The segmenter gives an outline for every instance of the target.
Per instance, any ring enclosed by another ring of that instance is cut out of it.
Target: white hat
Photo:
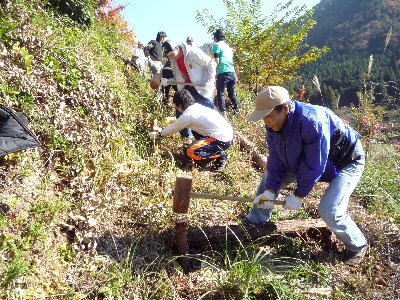
[[[247,120],[252,121],[257,121],[263,118],[269,114],[275,107],[281,104],[291,101],[289,93],[285,88],[278,86],[269,86],[262,89],[257,96],[255,100],[255,108],[253,112],[247,117]]]

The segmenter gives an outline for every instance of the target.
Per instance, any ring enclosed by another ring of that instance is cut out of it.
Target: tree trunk
[[[259,168],[264,171],[267,161],[267,157],[258,152],[256,146],[251,142],[241,133],[237,131],[235,131],[235,138],[238,140],[240,148],[246,151],[250,154],[252,160],[257,166]]]

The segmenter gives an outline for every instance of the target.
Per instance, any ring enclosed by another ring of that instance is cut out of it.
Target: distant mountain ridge
[[[303,85],[307,88],[310,101],[317,104],[332,103],[340,99],[339,106],[346,106],[352,103],[356,105],[359,103],[357,93],[363,88],[365,80],[378,83],[381,92],[376,91],[375,100],[382,104],[388,102],[390,98],[391,103],[396,102],[400,99],[400,51],[400,0],[323,0],[313,7],[314,13],[313,17],[317,23],[310,31],[306,40],[309,45],[318,47],[327,46],[331,49],[327,54],[313,63],[307,65],[300,70],[301,76],[287,85],[294,90]],[[318,77],[325,95],[316,90],[311,81],[314,76]],[[372,54],[373,62],[370,69],[369,62]]]
[[[397,52],[400,56],[400,0],[321,0],[321,2],[314,7],[314,18],[317,22],[314,28],[309,32],[308,39],[309,44],[319,46],[326,45],[331,48],[332,52],[340,54],[349,54],[352,52],[366,52],[369,54],[375,54],[382,53],[384,49]]]

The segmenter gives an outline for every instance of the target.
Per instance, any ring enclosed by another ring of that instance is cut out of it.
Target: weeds
[[[1,212],[0,210],[0,230],[1,230],[5,229],[8,225],[8,224],[5,218]]]
[[[2,194],[8,213],[0,211],[0,293],[18,297],[22,289],[26,298],[83,299],[87,298],[130,299],[305,299],[302,289],[317,286],[324,287],[336,279],[331,272],[340,268],[311,260],[313,245],[302,240],[285,237],[266,245],[260,241],[236,245],[226,243],[217,251],[195,255],[203,268],[185,276],[173,262],[166,262],[169,252],[163,241],[165,230],[172,228],[171,191],[176,172],[192,172],[195,191],[231,195],[254,195],[261,171],[253,169],[249,156],[239,151],[237,144],[230,148],[231,159],[223,172],[213,173],[178,169],[176,154],[184,144],[178,137],[163,141],[156,151],[151,150],[147,127],[156,118],[161,124],[173,111],[157,102],[147,80],[125,67],[121,58],[130,54],[119,32],[109,24],[93,23],[91,28],[78,26],[67,17],[61,17],[45,9],[40,1],[6,1],[11,9],[1,11],[0,38],[8,52],[2,58],[7,66],[17,65],[19,73],[3,67],[0,72],[0,91],[5,102],[28,113],[30,124],[43,142],[43,147],[36,152],[24,152],[9,156],[3,162],[0,171]],[[399,222],[398,188],[399,184],[399,158],[393,148],[371,143],[365,172],[354,196],[368,207],[373,216]],[[191,224],[202,226],[227,225],[248,210],[248,205],[193,200],[189,216]],[[253,107],[254,94],[238,88],[242,111],[237,115],[227,115],[235,128],[245,134],[266,155],[263,124],[249,124],[244,118]],[[83,222],[71,222],[70,214],[92,220],[91,238],[99,243],[107,232],[118,234],[121,245],[103,253],[99,247],[87,250],[79,246],[73,235],[82,230]],[[376,115],[376,122],[381,120],[368,91],[359,95],[365,98],[364,108],[356,118],[372,141],[377,138],[374,132],[374,119],[368,120],[366,128],[361,121],[370,112]],[[363,289],[365,281],[348,280],[354,274],[346,268],[342,281],[342,299],[354,298],[354,290]],[[356,269],[360,276],[379,277],[377,269],[386,266],[376,261]],[[307,211],[300,210],[284,218],[308,219]],[[398,278],[397,274],[391,291],[395,298]],[[376,244],[385,239],[372,237],[370,242]],[[283,217],[275,210],[272,219],[278,220]],[[60,224],[68,224],[69,231],[60,230]],[[391,253],[393,261],[397,256],[394,249]],[[25,28],[23,33],[14,28]],[[26,41],[25,36],[36,37]],[[391,231],[394,240],[397,231]],[[379,250],[370,253],[378,256]],[[381,247],[390,248],[390,243]]]
[[[51,222],[57,214],[67,210],[71,207],[71,204],[67,201],[62,201],[59,199],[55,199],[54,201],[50,202],[51,201],[40,200],[32,207],[31,212],[35,216],[39,217],[42,222],[47,223]]]
[[[306,243],[287,238],[286,244],[281,242],[279,247],[276,243],[273,247],[263,247],[261,241],[256,241],[244,246],[237,237],[238,246],[234,246],[229,243],[225,243],[224,250],[221,256],[219,252],[214,251],[212,256],[194,256],[194,259],[200,261],[202,267],[211,270],[215,275],[213,279],[216,285],[216,290],[207,292],[218,298],[229,299],[301,299],[301,292],[305,286],[311,286],[315,285],[324,286],[328,286],[331,278],[330,271],[325,267],[318,263],[311,261],[303,261],[296,258],[300,256],[307,257],[310,250]],[[277,248],[281,250],[276,251]]]
[[[319,263],[311,261],[305,262],[307,263],[297,265],[287,272],[284,277],[288,281],[300,281],[305,284],[310,285],[316,285],[324,287],[329,286],[331,282],[331,273],[328,268]]]
[[[398,224],[400,224],[400,199],[398,195],[400,184],[400,159],[397,155],[393,155],[390,161],[378,159],[374,159],[373,157],[367,161],[364,173],[356,189],[356,193],[365,201],[365,205],[370,211],[380,215],[390,216],[395,219]]]
[[[106,281],[98,291],[99,294],[108,297],[115,297],[118,299],[129,298],[133,296],[139,299],[152,299],[156,300],[161,299],[175,299],[174,294],[174,290],[168,277],[165,271],[153,271],[153,269],[158,269],[158,265],[159,261],[155,261],[145,264],[136,259],[136,255],[140,245],[139,239],[138,241],[131,245],[125,258],[121,259],[119,263],[113,264],[107,273]]]
[[[24,47],[20,48],[16,43],[13,47],[13,50],[18,53],[19,53],[21,57],[20,62],[25,67],[26,71],[28,74],[32,72],[32,61],[34,57],[33,55],[29,54],[28,50]]]
[[[15,280],[31,272],[30,267],[31,267],[30,263],[23,258],[23,252],[19,248],[20,246],[11,238],[4,235],[0,235],[0,254],[6,253],[12,258],[6,263],[0,263],[0,285],[6,288],[10,286]]]
[[[0,272],[0,285],[6,288],[8,288],[11,284],[13,282],[17,279],[29,273],[30,271],[30,267],[31,267],[29,262],[18,256],[14,258],[11,261],[6,264],[0,264],[0,268],[3,272]]]

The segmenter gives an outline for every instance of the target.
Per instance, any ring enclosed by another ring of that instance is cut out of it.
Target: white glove
[[[150,132],[149,135],[150,139],[154,141],[155,140],[159,137],[160,137],[160,132],[156,131],[152,131],[154,132]]]
[[[284,206],[285,209],[296,210],[300,209],[303,205],[303,201],[299,198],[292,194],[285,197],[286,204]]]
[[[157,126],[156,126],[152,128],[153,132],[161,133],[162,130],[163,129]]]
[[[275,200],[275,194],[267,190],[265,192],[261,194],[254,198],[253,202],[258,208],[267,209],[272,209],[274,205],[273,201]]]
[[[165,87],[166,86],[169,84],[169,80],[166,78],[161,78],[161,85]]]

